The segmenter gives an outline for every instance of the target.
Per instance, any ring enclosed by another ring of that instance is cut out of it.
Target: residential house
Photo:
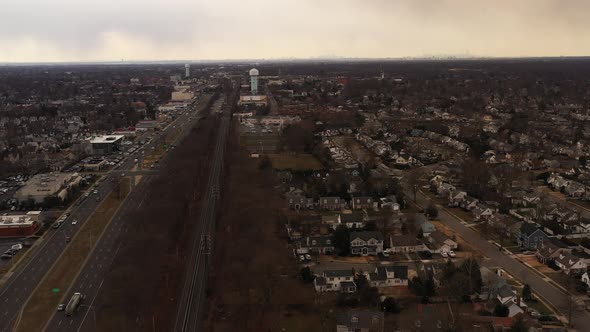
[[[578,182],[573,181],[569,181],[567,185],[563,188],[563,192],[570,197],[579,198],[585,195],[586,191],[586,187],[582,184]]]
[[[340,219],[340,214],[328,214],[326,215],[322,215],[321,218],[322,224],[326,225],[330,228],[334,230],[340,225],[342,224],[341,217]]]
[[[408,286],[408,267],[404,265],[395,265],[391,266],[380,266],[376,267],[375,271],[367,274],[367,278],[371,287],[379,287],[402,286]]]
[[[324,210],[341,210],[344,206],[344,201],[339,197],[321,197],[320,200],[319,204],[321,209]]]
[[[382,233],[374,231],[365,231],[361,232],[351,232],[350,237],[350,242],[351,254],[356,255],[368,256],[369,255],[377,255],[383,253],[383,246],[384,242]]]
[[[542,241],[548,239],[547,234],[542,230],[534,223],[523,222],[521,226],[520,233],[517,239],[519,246],[524,249],[529,250],[535,250]]]
[[[352,203],[351,205],[353,210],[370,209],[372,209],[376,207],[376,203],[373,198],[366,196],[362,196],[364,197],[353,197],[352,199]]]
[[[429,235],[428,240],[431,246],[432,251],[436,253],[448,252],[451,251],[456,250],[458,246],[457,242],[453,240],[444,233],[438,230],[437,230]]]
[[[309,209],[311,209],[310,210],[314,208],[314,201],[312,198],[308,198],[304,196],[301,194],[294,193],[288,192],[290,193],[285,194],[285,196],[290,208],[294,210]]]
[[[482,279],[482,285],[479,297],[483,300],[488,300],[493,299],[497,297],[500,290],[503,286],[507,285],[506,279],[501,276],[501,270],[493,271],[486,267],[480,267],[480,272]]]
[[[423,214],[419,213],[421,214],[416,214],[415,221],[416,226],[419,227],[422,232],[423,236],[427,237],[428,236],[433,232],[437,230],[434,224],[430,221]]]
[[[425,244],[419,240],[415,236],[409,235],[401,235],[397,236],[390,236],[390,244],[391,252],[395,253],[400,252],[416,252],[429,250],[428,249]]]
[[[448,201],[447,205],[450,207],[459,207],[463,201],[467,198],[467,193],[464,191],[452,191],[448,197]]]
[[[544,264],[548,264],[548,263],[556,258],[559,254],[564,252],[569,251],[567,245],[556,238],[547,238],[539,243],[536,251],[535,255],[540,262]]]
[[[315,290],[318,292],[334,291],[338,291],[346,293],[352,293],[356,292],[356,285],[354,282],[354,274],[351,268],[346,270],[327,270],[323,271],[322,275],[315,278],[314,283]]]
[[[306,237],[299,240],[295,241],[296,253],[299,254],[315,253],[316,254],[330,254],[334,252],[335,248],[333,242],[332,236],[314,236],[312,237]]]
[[[555,264],[565,273],[569,275],[580,275],[587,271],[587,264],[585,260],[579,257],[575,256],[571,253],[566,252],[562,252],[556,257],[554,259]]]
[[[371,311],[349,310],[349,311],[336,314],[336,332],[384,332],[384,313],[380,311]]]
[[[458,205],[464,210],[469,211],[471,211],[477,207],[479,203],[479,200],[475,198],[468,196]]]
[[[366,226],[366,220],[368,220],[368,216],[362,211],[355,211],[352,213],[345,213],[340,215],[341,223],[350,229],[360,229]]]
[[[397,200],[395,196],[390,196],[386,197],[380,198],[381,208],[383,209],[388,207],[393,211],[398,211],[400,210],[400,206],[397,202]]]
[[[474,221],[480,222],[487,221],[492,218],[495,213],[496,212],[492,209],[488,207],[482,205],[478,205],[473,209],[471,210],[474,216]]]
[[[437,187],[436,191],[439,196],[444,197],[448,197],[452,192],[456,191],[456,187],[451,184],[444,182],[446,183],[441,183],[440,186]]]

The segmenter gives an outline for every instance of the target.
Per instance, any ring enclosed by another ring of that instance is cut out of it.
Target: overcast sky
[[[206,59],[299,58],[332,56],[355,57],[396,57],[432,55],[529,56],[590,55],[590,0],[97,0],[20,0],[2,2],[0,13],[0,62],[83,61]]]

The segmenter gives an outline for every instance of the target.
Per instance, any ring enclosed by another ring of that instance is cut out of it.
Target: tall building
[[[185,74],[186,78],[189,78],[190,76],[190,64],[185,64]]]
[[[257,69],[253,68],[249,71],[249,72],[251,84],[251,92],[254,96],[255,95],[258,93],[258,78],[259,72]]]

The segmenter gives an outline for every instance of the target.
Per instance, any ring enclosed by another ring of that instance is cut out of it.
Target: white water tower
[[[189,78],[190,76],[190,64],[185,64],[185,74],[186,78]]]
[[[257,69],[253,68],[249,71],[249,73],[251,81],[251,91],[252,95],[257,95],[258,91],[258,78],[259,72]]]

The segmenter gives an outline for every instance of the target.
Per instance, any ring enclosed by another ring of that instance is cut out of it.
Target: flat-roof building
[[[98,136],[91,138],[88,142],[90,143],[92,150],[92,154],[110,154],[117,151],[120,151],[121,144],[124,137],[124,135],[101,135],[103,136]]]
[[[20,237],[33,235],[37,230],[40,226],[40,211],[30,211],[25,214],[3,215],[0,216],[0,237]]]
[[[28,180],[23,187],[17,190],[14,196],[18,201],[27,201],[29,198],[34,200],[37,203],[42,203],[46,197],[56,196],[63,200],[63,199],[67,198],[67,194],[70,187],[78,184],[82,178],[76,173],[45,173],[35,175]]]

